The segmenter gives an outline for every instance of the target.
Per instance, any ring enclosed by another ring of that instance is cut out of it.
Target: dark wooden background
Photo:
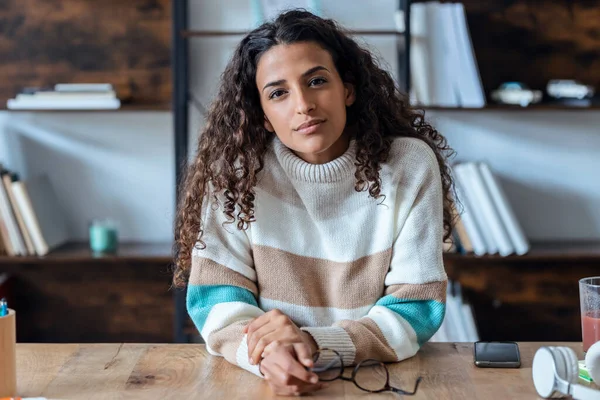
[[[569,243],[565,242],[546,243],[540,244],[533,243],[531,252],[524,256],[463,256],[456,254],[446,254],[445,267],[449,278],[461,283],[463,294],[472,306],[481,340],[548,341],[581,341],[581,326],[578,282],[581,278],[600,275],[600,244],[596,242]]]
[[[171,271],[172,261],[170,244],[120,244],[117,255],[96,256],[90,253],[87,243],[69,243],[43,257],[0,257],[0,273],[8,273],[12,278],[10,285],[0,286],[7,293],[10,303],[17,311],[17,341],[25,342],[173,342],[173,320],[174,314],[173,293],[171,287]]]
[[[600,88],[600,0],[464,0],[469,27],[485,92],[488,93],[506,81],[521,81],[535,89],[545,89],[547,82],[551,79],[577,79]]]
[[[1,0],[0,5],[0,108],[5,108],[7,99],[13,97],[24,87],[53,85],[57,83],[113,83],[122,91],[131,95],[130,106],[134,108],[169,109],[171,98],[170,54],[171,40],[171,11],[170,0],[106,0],[98,1],[76,0]]]

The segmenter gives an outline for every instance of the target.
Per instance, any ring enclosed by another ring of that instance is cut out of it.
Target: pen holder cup
[[[16,384],[16,317],[15,310],[9,309],[7,315],[0,317],[0,398],[7,397],[15,397],[17,389]]]

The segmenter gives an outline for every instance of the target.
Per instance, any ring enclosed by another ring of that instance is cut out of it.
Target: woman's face
[[[331,54],[314,42],[300,42],[287,45],[276,45],[262,55],[257,66],[256,82],[265,118],[265,128],[276,134],[282,143],[307,162],[318,164],[326,163],[342,155],[348,148],[349,138],[347,134],[343,134],[346,126],[346,107],[352,105],[355,99],[354,89],[352,85],[343,82],[336,69]]]

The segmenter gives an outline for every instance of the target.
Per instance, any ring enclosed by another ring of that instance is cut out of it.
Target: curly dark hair
[[[199,138],[195,160],[187,168],[181,189],[175,228],[175,261],[173,281],[174,286],[185,286],[191,269],[191,255],[194,245],[204,249],[201,209],[205,197],[217,193],[224,193],[223,209],[230,223],[237,221],[237,229],[246,229],[254,219],[254,188],[258,173],[263,169],[263,156],[274,134],[266,130],[263,124],[264,117],[255,80],[257,65],[261,56],[273,46],[301,42],[316,42],[330,53],[342,81],[354,84],[357,99],[348,109],[348,126],[355,126],[356,154],[355,190],[368,192],[374,199],[381,196],[380,164],[387,160],[393,138],[401,136],[418,138],[427,143],[435,153],[440,169],[444,197],[443,206],[444,240],[451,235],[453,212],[453,182],[447,160],[453,153],[445,138],[424,120],[424,110],[411,109],[406,95],[399,91],[391,75],[379,66],[376,59],[368,50],[361,47],[333,20],[321,18],[303,10],[293,10],[283,13],[271,22],[265,23],[245,36],[237,47],[221,78],[220,90],[208,113],[207,123]]]

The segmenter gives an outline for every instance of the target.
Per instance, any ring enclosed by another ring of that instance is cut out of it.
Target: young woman
[[[348,366],[370,357],[389,363],[411,357],[438,329],[444,317],[447,277],[442,264],[442,243],[451,230],[452,182],[446,158],[451,151],[442,136],[423,119],[423,114],[410,108],[405,97],[399,93],[389,73],[380,68],[371,54],[348,36],[334,22],[303,11],[290,11],[252,31],[242,40],[224,72],[220,89],[199,140],[196,159],[189,167],[177,216],[175,285],[187,285],[187,307],[210,352],[265,378],[276,394],[296,394],[317,390],[322,386],[308,367],[313,366],[311,354],[321,347],[338,351]]]

